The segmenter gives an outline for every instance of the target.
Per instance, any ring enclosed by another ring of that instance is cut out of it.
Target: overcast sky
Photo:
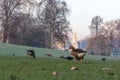
[[[88,27],[91,23],[92,18],[98,15],[101,16],[101,19],[102,17],[104,22],[110,20],[108,21],[118,19],[120,18],[120,0],[66,0],[67,4],[68,4],[68,8],[72,9],[71,10],[71,12],[69,18],[69,19],[71,23],[70,27],[72,27],[74,33],[75,31],[77,35],[78,40],[79,39],[81,39],[88,35],[89,35],[89,31]]]

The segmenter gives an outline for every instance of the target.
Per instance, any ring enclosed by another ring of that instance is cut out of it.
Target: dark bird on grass
[[[35,59],[35,54],[34,50],[27,50],[27,54]]]
[[[113,72],[109,72],[109,75],[114,75],[114,73]]]
[[[45,68],[40,69],[43,70],[45,70]]]
[[[74,57],[69,56],[65,57],[65,58],[70,61],[74,59],[72,58]]]
[[[15,56],[15,54],[11,54],[14,56]]]
[[[69,56],[66,56],[66,58],[63,54],[63,56],[60,56],[60,58],[69,60],[69,61],[73,60],[73,57]]]
[[[106,61],[106,58],[102,58],[102,61]]]

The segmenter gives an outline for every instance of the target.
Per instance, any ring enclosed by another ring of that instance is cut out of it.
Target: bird
[[[63,56],[60,56],[60,58],[69,60],[69,61],[73,60],[73,57],[69,56],[66,56],[66,58],[63,54]]]
[[[72,52],[83,53],[85,53],[88,52],[81,49],[76,49],[72,46],[70,46],[69,49],[72,49]]]
[[[83,62],[84,56],[85,56],[87,51],[85,51],[81,49],[75,49],[74,46],[70,46],[69,49],[71,52],[71,53],[78,61]]]
[[[107,58],[102,58],[102,61],[105,61],[106,59]]]

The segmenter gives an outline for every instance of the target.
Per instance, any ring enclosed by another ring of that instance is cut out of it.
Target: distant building
[[[76,33],[73,33],[72,44],[75,48],[78,48],[78,43]]]

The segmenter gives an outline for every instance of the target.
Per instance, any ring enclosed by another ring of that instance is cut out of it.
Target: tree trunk
[[[3,43],[7,43],[8,42],[7,38],[8,40],[8,36],[6,31],[4,31],[3,36]]]
[[[3,39],[3,43],[9,43],[9,21],[10,20],[6,19],[4,26]]]

